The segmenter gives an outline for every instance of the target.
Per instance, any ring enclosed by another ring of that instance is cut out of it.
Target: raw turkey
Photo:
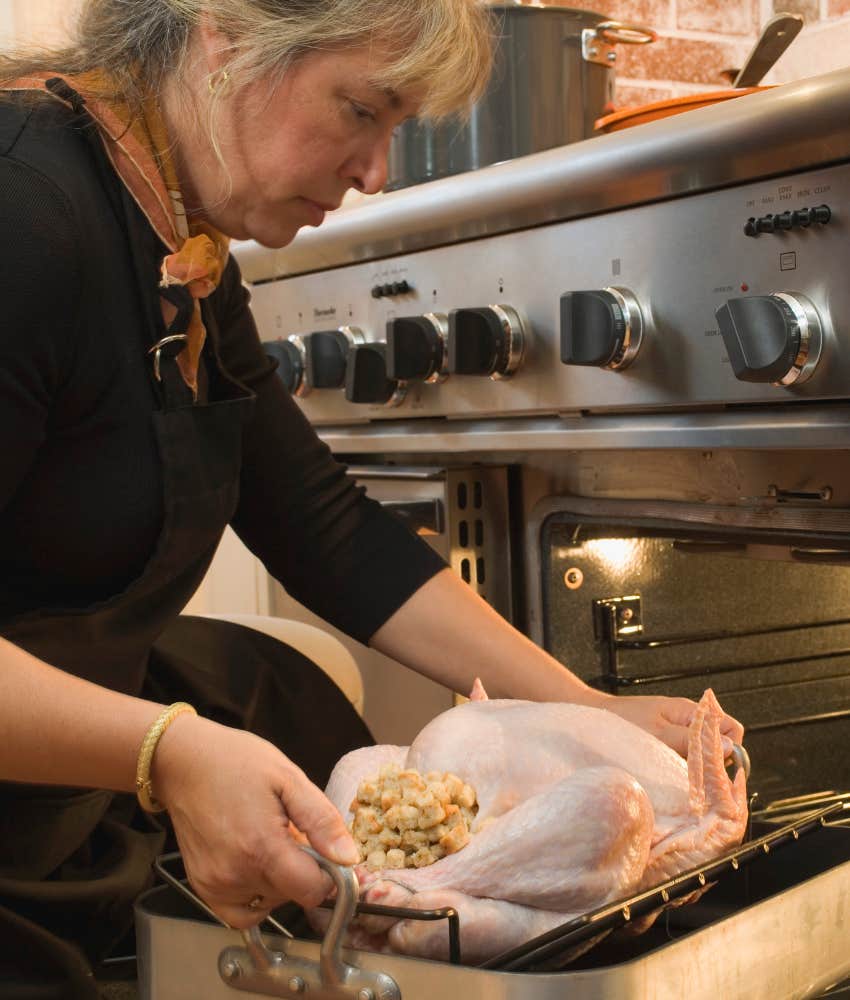
[[[441,714],[424,728],[410,747],[376,746],[355,751],[340,759],[325,790],[348,822],[359,783],[388,763],[422,772],[451,772],[474,788],[479,806],[468,845],[426,867],[374,871],[358,866],[362,897],[366,902],[423,909],[453,906],[460,915],[462,960],[478,963],[563,923],[577,915],[656,884],[716,856],[742,841],[747,819],[745,776],[740,770],[732,782],[725,771],[719,724],[723,714],[713,692],[706,690],[690,724],[687,762],[654,736],[606,710],[561,703],[488,700],[478,685],[473,700]],[[425,922],[360,916],[349,932],[351,946],[442,959],[449,955],[446,921]]]

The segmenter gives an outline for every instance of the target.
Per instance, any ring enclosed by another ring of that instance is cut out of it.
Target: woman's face
[[[178,129],[177,164],[188,212],[198,212],[216,228],[237,239],[254,239],[268,247],[282,247],[292,240],[300,226],[320,226],[326,212],[337,208],[350,187],[368,194],[379,192],[385,183],[387,154],[394,127],[416,112],[417,102],[414,96],[383,91],[371,82],[386,55],[373,47],[309,53],[293,65],[276,88],[261,80],[238,90],[224,90],[220,100],[217,133],[226,173],[209,148],[209,141],[198,128]],[[215,65],[215,34],[202,34],[207,65]]]

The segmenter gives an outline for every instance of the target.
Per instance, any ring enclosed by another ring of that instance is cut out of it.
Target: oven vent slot
[[[510,619],[510,596],[505,583],[510,579],[509,562],[507,502],[507,474],[504,468],[447,469],[448,522],[450,526],[450,563],[453,570],[478,594]]]

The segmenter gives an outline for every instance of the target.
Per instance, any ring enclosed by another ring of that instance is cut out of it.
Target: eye
[[[376,121],[376,115],[367,108],[349,99],[349,104],[356,117],[362,120],[366,120],[372,122]]]

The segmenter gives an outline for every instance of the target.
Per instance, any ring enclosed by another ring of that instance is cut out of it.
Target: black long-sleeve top
[[[78,117],[50,97],[34,101],[0,100],[0,575],[0,625],[39,608],[82,608],[118,593],[142,572],[157,540],[163,516],[162,479],[151,421],[158,403],[149,373],[150,326],[144,315],[156,304],[156,287],[163,248],[148,228],[149,240],[129,241],[120,187]],[[244,433],[240,502],[232,523],[241,538],[294,597],[363,642],[444,563],[420,540],[363,494],[329,453],[288,394],[261,346],[235,260],[231,258],[221,284],[209,300],[221,335],[215,347],[226,370],[256,395],[255,412]],[[150,291],[139,287],[139,274],[150,270]]]

